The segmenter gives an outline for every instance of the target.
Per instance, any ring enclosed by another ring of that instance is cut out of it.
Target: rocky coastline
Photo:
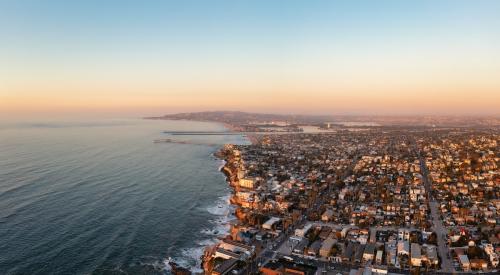
[[[218,158],[224,161],[225,163],[220,170],[226,177],[226,181],[232,189],[232,193],[234,193],[234,189],[238,180],[238,167],[240,159],[239,152],[235,146],[230,144],[226,144],[218,151],[214,155]],[[202,257],[202,262],[201,267],[206,273],[214,269],[214,265],[213,260],[211,256],[217,248],[217,244],[205,247],[204,254]],[[230,200],[231,205],[235,203],[232,196]],[[231,238],[232,236],[228,235],[221,239]],[[236,212],[235,214],[237,218],[239,218]]]
[[[238,172],[241,165],[241,156],[237,146],[232,144],[225,144],[213,154],[215,157],[224,162],[222,166],[218,170],[225,175],[225,180],[231,188],[231,194],[229,202],[232,205],[239,205],[237,199],[234,195],[238,188],[238,180],[239,182]],[[205,248],[202,256],[201,257],[201,267],[204,271],[205,274],[210,274],[214,267],[212,256],[217,248],[218,244],[210,245]],[[186,268],[179,266],[175,262],[171,262],[172,272],[175,275],[179,275],[192,274],[192,272]],[[237,127],[227,123],[223,123],[225,128],[232,132],[237,132],[241,129]],[[237,207],[234,214],[239,221],[245,218],[245,214]],[[258,142],[258,138],[253,135],[245,135],[252,145]],[[218,238],[221,240],[228,239],[232,239],[232,235],[230,231],[226,236]]]

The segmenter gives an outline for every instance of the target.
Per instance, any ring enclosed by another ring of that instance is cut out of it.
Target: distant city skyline
[[[500,1],[171,1],[44,1],[22,0],[0,2],[0,116],[19,115],[101,114],[135,116],[206,110],[235,110],[274,113],[365,115],[500,115]]]

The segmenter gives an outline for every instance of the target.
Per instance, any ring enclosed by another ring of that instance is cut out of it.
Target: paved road
[[[443,237],[443,235],[447,232],[445,228],[441,219],[439,209],[439,205],[432,194],[431,190],[432,190],[431,184],[429,180],[428,170],[426,166],[425,162],[421,156],[419,156],[424,185],[429,199],[429,205],[431,212],[433,228],[433,231],[437,233],[438,252],[441,257],[441,271],[449,273],[455,272],[451,259],[449,257],[449,251],[448,246]]]

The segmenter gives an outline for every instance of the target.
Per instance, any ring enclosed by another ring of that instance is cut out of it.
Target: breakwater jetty
[[[244,135],[248,133],[246,132],[222,132],[204,131],[165,131],[162,133],[172,135]]]

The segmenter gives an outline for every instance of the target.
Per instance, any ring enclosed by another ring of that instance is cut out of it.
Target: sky
[[[235,110],[276,113],[394,115],[401,114],[500,115],[500,1],[470,0],[394,1],[298,1],[252,0],[201,1],[51,0],[0,0],[0,115],[7,115],[76,114],[151,115],[187,111],[218,110]]]

